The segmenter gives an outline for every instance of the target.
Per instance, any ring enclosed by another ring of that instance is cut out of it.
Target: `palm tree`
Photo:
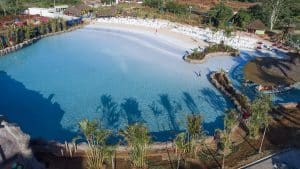
[[[128,126],[126,130],[122,131],[121,130],[121,135],[123,135],[128,144],[130,148],[130,158],[134,166],[140,168],[144,168],[146,165],[146,158],[148,145],[150,141],[150,138],[148,130],[143,124],[135,124]]]
[[[270,122],[271,118],[269,114],[270,109],[271,111],[272,105],[272,99],[270,95],[264,95],[259,99],[260,101],[260,106],[259,108],[261,113],[260,124],[261,127],[265,129],[264,130],[260,146],[259,151],[260,154],[262,151],[263,142],[265,137],[266,132]]]
[[[96,120],[90,121],[87,119],[85,119],[79,122],[79,126],[81,133],[83,133],[85,139],[87,143],[89,148],[86,152],[88,169],[101,169],[105,168],[104,163],[106,161],[110,158],[112,153],[115,151],[114,147],[106,145],[106,141],[110,133],[108,130],[101,129],[99,124]]]
[[[263,95],[257,98],[251,103],[250,108],[251,115],[248,121],[247,126],[249,129],[250,138],[251,137],[257,139],[259,135],[259,130],[262,128],[264,128],[264,132],[263,136],[262,141],[263,142],[267,128],[269,124],[269,118],[270,120],[268,113],[271,109],[272,105],[271,96],[269,95]],[[262,147],[262,142],[261,145]],[[261,147],[260,150],[261,152]]]
[[[33,27],[30,25],[29,25],[25,27],[25,39],[27,40],[31,39],[33,32]]]
[[[231,136],[231,132],[233,128],[237,123],[237,114],[235,110],[232,109],[227,111],[225,116],[224,119],[224,126],[222,142],[223,144],[223,154],[222,165],[222,169],[226,168],[225,167],[225,158],[226,154],[229,154],[231,150],[232,144]]]
[[[197,153],[196,144],[196,142],[203,138],[205,134],[202,125],[202,119],[201,115],[188,115],[187,118],[187,129],[189,148],[189,152],[195,157]]]
[[[174,141],[174,143],[176,150],[175,148],[175,152],[177,159],[177,167],[175,168],[179,169],[180,166],[180,162],[183,158],[184,159],[185,156],[189,150],[188,151],[189,147],[189,143],[187,141],[186,137],[186,133],[179,133],[176,137]]]
[[[56,19],[54,19],[50,20],[50,22],[51,32],[54,33],[57,31],[57,23]]]

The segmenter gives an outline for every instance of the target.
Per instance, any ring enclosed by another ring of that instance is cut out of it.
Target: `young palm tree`
[[[87,143],[89,148],[86,152],[88,169],[101,169],[105,168],[104,163],[106,161],[110,158],[112,153],[115,151],[114,147],[106,145],[106,141],[110,133],[107,130],[101,129],[99,124],[96,120],[92,121],[90,121],[86,119],[85,119],[81,121],[80,120],[79,125],[80,131],[82,132]]]
[[[223,154],[222,165],[222,169],[226,168],[225,167],[225,156],[230,153],[232,145],[231,134],[231,132],[233,128],[237,123],[237,114],[235,110],[228,110],[224,118],[224,128],[222,141],[223,145]]]
[[[54,19],[50,20],[50,22],[51,32],[54,33],[57,31],[57,20],[55,19]]]
[[[188,115],[187,118],[187,129],[189,148],[189,152],[193,155],[191,156],[195,157],[197,153],[196,145],[198,141],[203,138],[205,134],[202,125],[202,119],[201,115]]]
[[[144,125],[140,124],[135,124],[127,127],[127,129],[123,131],[121,131],[121,135],[123,135],[128,144],[130,148],[130,158],[134,166],[135,167],[139,168],[143,168],[146,167],[146,156],[148,145],[150,141],[149,133],[147,128]]]
[[[186,133],[179,133],[176,137],[174,141],[174,143],[176,150],[175,148],[175,152],[177,159],[177,167],[175,168],[179,169],[180,165],[180,161],[184,159],[186,154],[188,153],[189,149],[189,143],[187,141],[186,137]]]
[[[271,118],[269,114],[269,112],[272,108],[272,99],[270,95],[265,95],[260,98],[260,104],[261,104],[259,109],[260,109],[261,114],[260,123],[260,127],[263,128],[264,128],[264,130],[260,146],[259,151],[260,154],[262,150],[263,143],[267,129],[269,125]]]
[[[262,143],[267,129],[267,128],[269,124],[269,118],[270,120],[268,113],[271,109],[272,105],[271,96],[267,95],[262,95],[254,100],[251,104],[250,107],[251,116],[250,116],[248,121],[247,126],[249,129],[250,138],[251,137],[257,139],[259,135],[259,130],[262,128],[264,128],[264,132],[262,140]]]
[[[32,26],[29,25],[25,27],[25,39],[28,40],[31,38],[33,30]]]

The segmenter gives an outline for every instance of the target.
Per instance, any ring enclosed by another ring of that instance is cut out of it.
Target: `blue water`
[[[211,58],[201,65],[186,64],[181,58],[187,49],[169,44],[155,35],[127,32],[115,30],[84,28],[76,31],[43,39],[31,46],[16,52],[0,58],[0,113],[6,116],[12,122],[19,124],[23,130],[34,138],[63,141],[70,140],[77,135],[77,123],[84,118],[97,119],[103,127],[116,132],[130,124],[137,122],[145,123],[150,130],[155,141],[165,141],[174,138],[175,134],[185,129],[186,125],[185,117],[189,114],[201,114],[204,119],[204,128],[211,135],[215,128],[223,128],[222,116],[225,109],[232,108],[232,104],[207,81],[207,74],[211,71],[223,69],[230,70],[230,75],[233,85],[252,99],[257,95],[254,89],[242,86],[243,76],[243,67],[248,61],[262,54],[255,52],[242,50],[241,57],[228,57],[222,56]],[[294,101],[300,102],[300,87],[285,93],[274,95],[275,103]],[[201,72],[202,77],[196,77],[194,72]]]
[[[154,140],[163,141],[173,138],[175,133],[185,129],[186,125],[185,117],[189,114],[201,114],[204,119],[204,128],[211,134],[215,128],[223,127],[222,116],[225,109],[233,106],[230,102],[209,83],[206,74],[210,71],[224,67],[228,67],[237,62],[233,60],[228,61],[228,58],[212,58],[202,65],[194,65],[186,63],[181,59],[186,49],[173,46],[155,37],[136,33],[129,33],[113,30],[84,28],[72,32],[46,38],[24,49],[0,58],[0,114],[4,114],[10,121],[19,124],[23,130],[34,138],[42,138],[48,140],[70,140],[77,135],[77,123],[84,118],[93,119],[98,119],[103,127],[116,131],[136,122],[144,122],[152,133]],[[193,72],[201,70],[202,76],[197,78]]]

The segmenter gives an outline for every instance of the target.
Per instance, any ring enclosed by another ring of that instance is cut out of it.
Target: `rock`
[[[0,122],[2,126],[0,129],[0,143],[3,154],[3,155],[0,156],[0,164],[4,164],[8,161],[12,160],[12,162],[16,162],[20,164],[24,165],[25,168],[36,169],[44,169],[45,167],[36,160],[31,149],[29,147],[29,143],[30,139],[29,135],[23,133],[20,128],[5,121]]]
[[[297,107],[298,105],[298,103],[294,102],[290,102],[288,103],[284,103],[280,104],[283,108],[288,109],[292,109]]]

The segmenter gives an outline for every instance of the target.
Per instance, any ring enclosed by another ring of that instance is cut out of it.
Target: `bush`
[[[166,4],[165,9],[166,11],[171,12],[175,14],[187,14],[188,9],[187,5],[185,5],[173,2],[174,1],[168,1]]]
[[[219,44],[217,44],[211,45],[206,48],[201,52],[196,49],[194,49],[192,53],[187,56],[190,59],[195,59],[200,60],[204,59],[205,56],[210,53],[221,52],[226,52],[231,53],[232,56],[235,56],[238,51],[238,50],[231,47],[227,45],[225,45],[223,41]]]
[[[156,8],[161,9],[163,6],[163,0],[144,0],[143,3],[143,5],[148,6],[154,8]]]

